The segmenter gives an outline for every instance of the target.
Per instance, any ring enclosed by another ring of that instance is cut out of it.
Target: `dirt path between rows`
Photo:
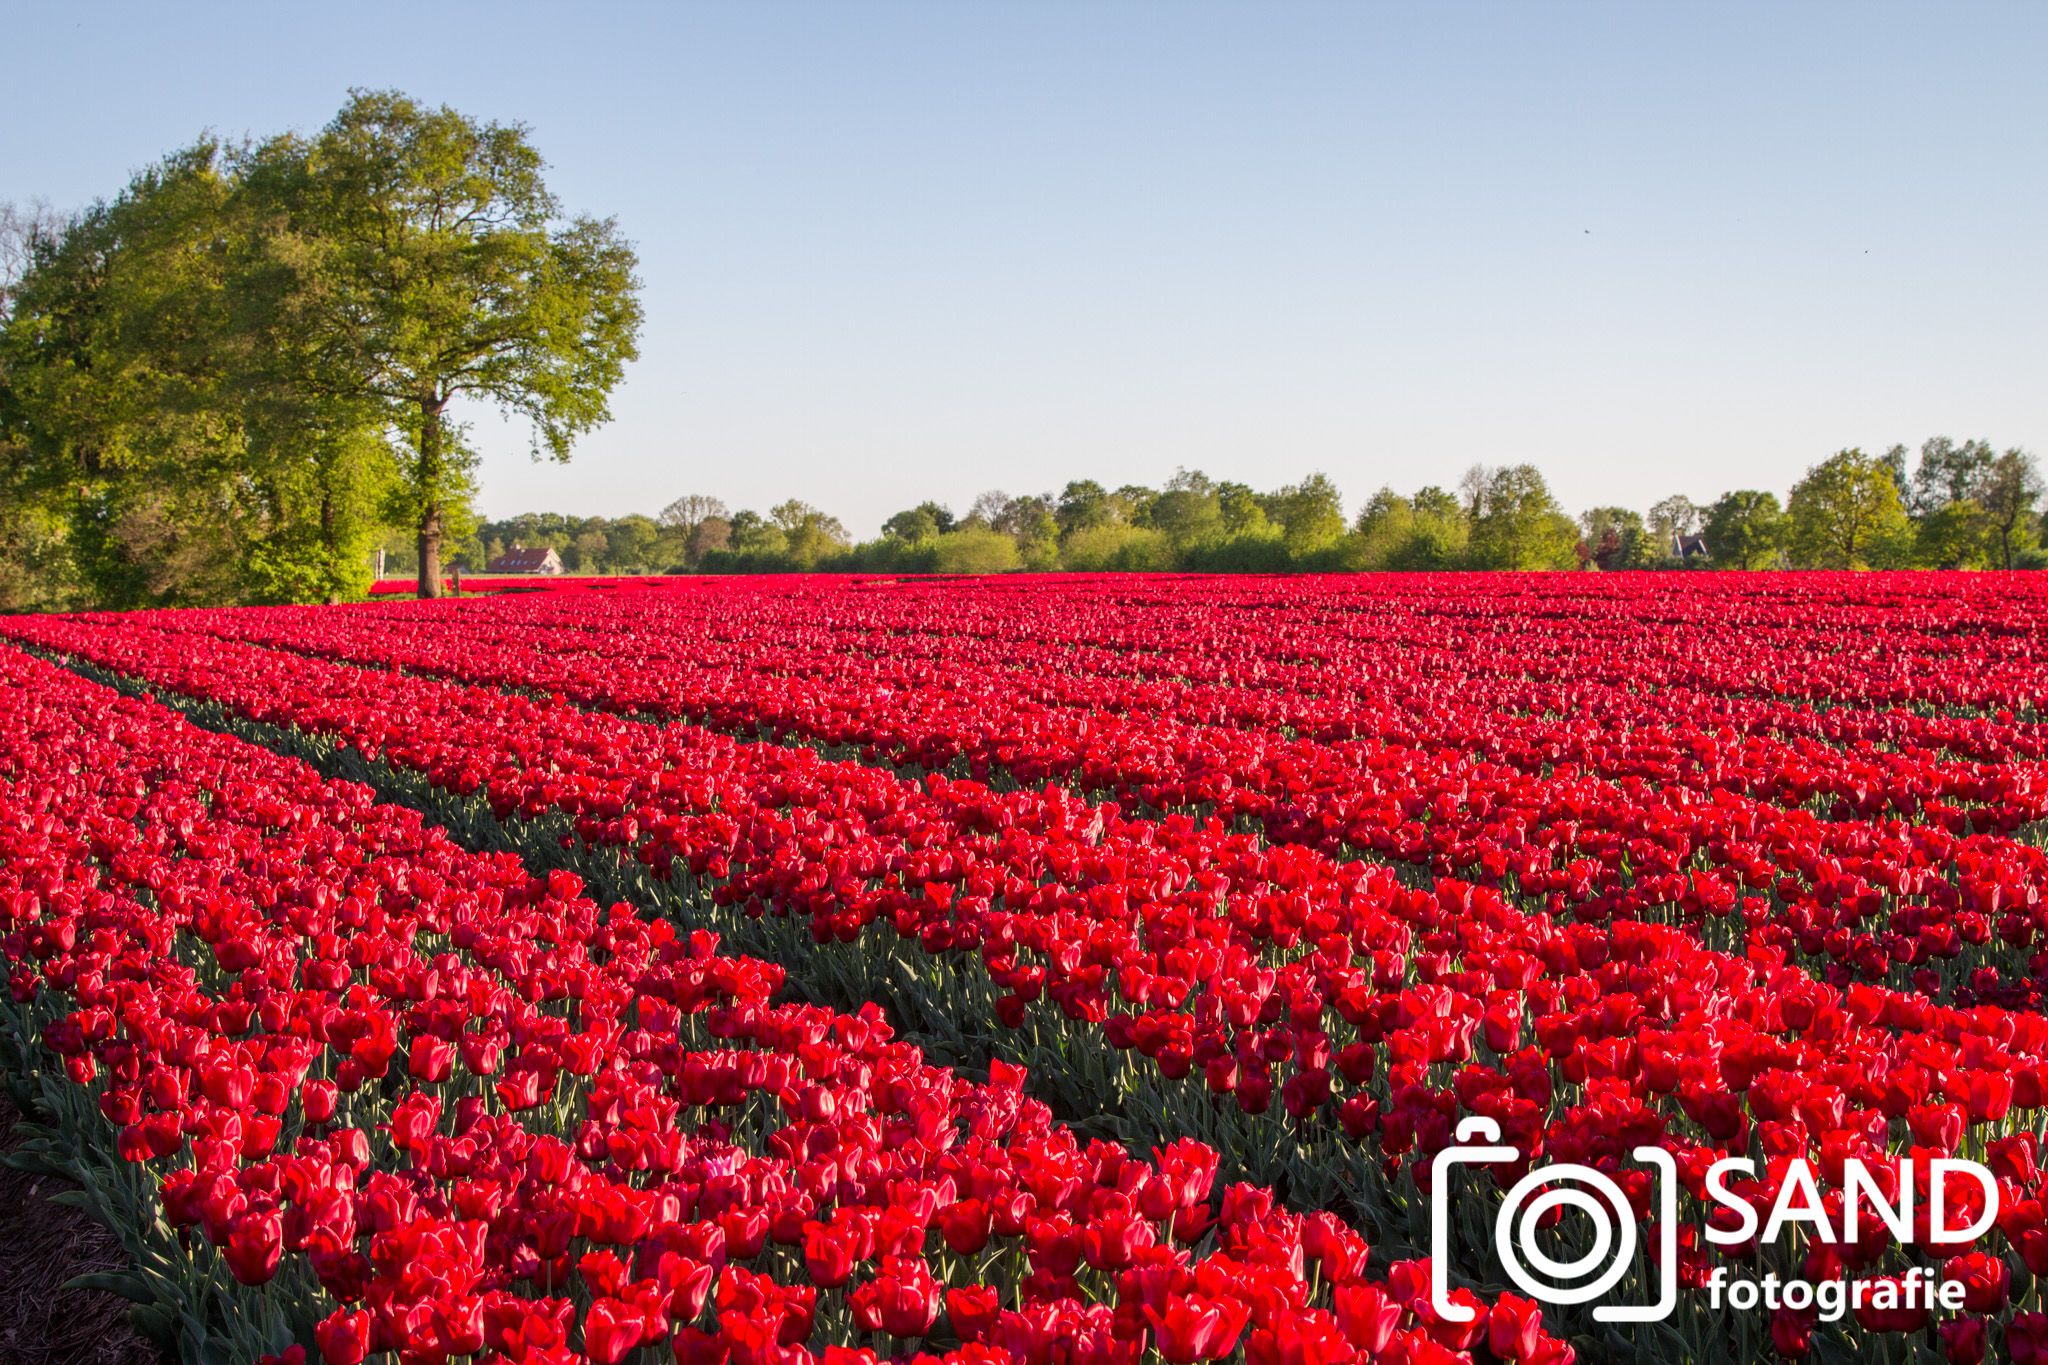
[[[0,1164],[0,1365],[169,1365],[167,1357],[130,1327],[126,1300],[103,1290],[59,1288],[75,1275],[122,1268],[124,1257],[116,1237],[81,1210],[52,1202],[49,1197],[69,1187],[67,1182]],[[0,1157],[18,1145],[16,1108],[0,1093]]]

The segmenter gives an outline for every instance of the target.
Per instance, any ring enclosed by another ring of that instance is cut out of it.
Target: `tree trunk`
[[[324,571],[328,584],[325,600],[327,605],[339,605],[340,593],[337,585],[338,557],[335,541],[333,504],[331,496],[323,492],[320,509],[321,536],[324,562]]]
[[[441,515],[438,503],[429,501],[423,508],[418,531],[418,578],[417,595],[421,598],[439,598],[444,595],[441,564]]]
[[[446,400],[433,393],[420,397],[421,420],[417,482],[421,507],[418,531],[418,574],[417,595],[421,598],[439,598],[444,595],[441,570],[443,429],[441,416]]]

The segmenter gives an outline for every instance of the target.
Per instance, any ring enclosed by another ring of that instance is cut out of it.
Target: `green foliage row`
[[[1469,470],[1456,492],[1430,485],[1407,497],[1382,487],[1347,524],[1337,488],[1321,473],[1269,493],[1184,470],[1162,489],[1072,481],[1059,495],[983,495],[964,518],[930,500],[889,517],[878,538],[855,545],[837,520],[802,502],[783,503],[766,516],[693,497],[689,517],[666,510],[653,532],[679,551],[671,571],[744,572],[830,571],[992,573],[1020,570],[1257,572],[1731,568],[2026,568],[2042,566],[2041,485],[2031,457],[2018,449],[1998,453],[1986,442],[1934,438],[1923,445],[1918,469],[1909,478],[1903,445],[1878,456],[1847,449],[1810,468],[1783,503],[1774,492],[1736,489],[1705,505],[1674,495],[1643,513],[1609,505],[1568,516],[1537,469],[1527,464]]]

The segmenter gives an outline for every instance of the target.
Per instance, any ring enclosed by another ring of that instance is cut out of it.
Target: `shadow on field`
[[[60,1288],[75,1275],[122,1268],[125,1258],[114,1235],[82,1211],[50,1200],[67,1187],[67,1182],[0,1164],[0,1365],[167,1365],[167,1357],[130,1327],[125,1299],[104,1290]],[[0,1091],[0,1157],[17,1146],[17,1110]]]

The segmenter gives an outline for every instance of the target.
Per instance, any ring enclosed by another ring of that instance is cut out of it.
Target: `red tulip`
[[[1487,1333],[1489,1349],[1502,1360],[1517,1361],[1529,1360],[1534,1356],[1542,1330],[1541,1312],[1536,1304],[1511,1293],[1502,1293],[1487,1313]]]
[[[268,1282],[276,1272],[283,1251],[283,1218],[276,1210],[246,1212],[236,1218],[229,1229],[222,1252],[235,1279],[246,1285],[260,1285]]]
[[[804,1224],[804,1259],[806,1270],[813,1282],[824,1288],[837,1288],[848,1282],[858,1258],[856,1245],[846,1230],[813,1221]]]
[[[898,1337],[922,1337],[928,1333],[937,1316],[940,1302],[940,1288],[921,1259],[891,1256],[884,1258],[880,1275],[851,1292],[847,1298],[857,1324],[865,1331],[883,1331]]]
[[[1171,1365],[1193,1365],[1197,1361],[1214,1360],[1231,1353],[1249,1317],[1249,1309],[1240,1302],[1191,1294],[1171,1302],[1163,1312],[1148,1305],[1144,1313],[1157,1334],[1157,1348]]]
[[[1962,1254],[1949,1259],[1942,1267],[1943,1280],[1958,1282],[1964,1286],[1963,1306],[1970,1311],[1980,1313],[1994,1313],[2003,1309],[2008,1299],[2010,1278],[2010,1269],[2004,1257],[1979,1251]]]
[[[1940,1323],[1937,1330],[1944,1358],[1950,1365],[1979,1365],[1986,1358],[1988,1343],[1985,1319],[1968,1317],[1953,1319]]]
[[[946,1244],[957,1254],[967,1256],[978,1254],[988,1243],[992,1230],[990,1210],[978,1199],[966,1199],[950,1206],[939,1214],[939,1226]]]
[[[327,1365],[360,1365],[369,1351],[371,1319],[369,1313],[359,1310],[337,1309],[316,1325],[314,1332],[316,1346]]]
[[[1000,1300],[995,1290],[987,1286],[963,1286],[946,1290],[944,1298],[947,1315],[955,1333],[965,1342],[978,1342],[995,1322],[1000,1310]]]
[[[645,1338],[645,1318],[639,1311],[617,1300],[600,1298],[593,1301],[584,1319],[584,1349],[597,1365],[615,1365],[633,1351]]]

